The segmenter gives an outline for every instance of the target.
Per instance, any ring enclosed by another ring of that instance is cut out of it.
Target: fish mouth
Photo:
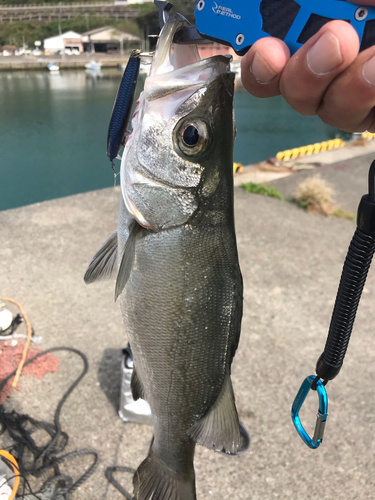
[[[165,24],[160,34],[154,55],[151,67],[150,74],[145,82],[145,96],[148,101],[156,99],[177,91],[187,89],[193,87],[201,87],[207,84],[221,74],[230,72],[230,63],[233,58],[229,55],[218,55],[205,59],[201,59],[196,44],[178,44],[173,42],[176,33],[182,28],[190,26],[190,22],[179,13],[173,13]]]

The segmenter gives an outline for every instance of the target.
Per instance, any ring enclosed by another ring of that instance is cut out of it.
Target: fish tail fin
[[[168,467],[166,463],[156,456],[152,449],[149,454],[136,471],[133,478],[134,494],[134,500],[196,500],[195,480],[194,469],[188,476],[184,476],[174,471]]]

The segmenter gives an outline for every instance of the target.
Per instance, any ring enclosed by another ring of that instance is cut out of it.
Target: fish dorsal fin
[[[131,385],[132,395],[135,402],[139,399],[145,399],[144,391],[143,386],[139,378],[136,370],[134,366],[131,379]]]
[[[196,443],[227,455],[238,455],[245,452],[248,449],[250,441],[247,433],[242,424],[240,425],[236,408],[231,379],[228,370],[220,393],[217,399],[206,415],[188,429],[187,433]]]
[[[84,280],[87,285],[95,282],[113,279],[116,277],[117,267],[117,255],[118,243],[117,232],[115,232],[100,248],[92,258],[84,276]]]
[[[119,296],[122,292],[130,276],[131,272],[133,268],[135,257],[135,245],[137,237],[140,232],[142,228],[138,223],[134,221],[130,227],[129,236],[126,243],[122,257],[116,281],[115,294],[115,302]]]

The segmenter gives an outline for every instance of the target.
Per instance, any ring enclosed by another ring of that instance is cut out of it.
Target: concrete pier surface
[[[233,366],[233,381],[240,418],[252,436],[252,447],[244,457],[229,459],[198,446],[195,461],[198,500],[235,500],[373,500],[375,488],[375,269],[371,269],[360,306],[353,334],[343,368],[337,379],[328,384],[329,414],[323,446],[314,451],[307,448],[295,431],[290,418],[291,405],[303,379],[314,372],[316,361],[324,347],[343,262],[356,225],[350,221],[309,214],[288,202],[245,193],[241,188],[235,187],[235,207],[238,244],[244,281],[244,313],[241,341]],[[91,256],[115,230],[119,192],[116,187],[0,212],[0,295],[10,296],[22,303],[37,334],[43,337],[42,348],[64,345],[80,349],[88,356],[90,367],[88,374],[69,398],[62,410],[61,423],[70,437],[69,449],[97,448],[102,456],[98,471],[72,495],[72,500],[118,500],[122,497],[104,477],[105,467],[118,465],[136,468],[146,455],[152,434],[152,427],[122,422],[116,414],[119,395],[121,349],[128,343],[118,307],[114,302],[114,282],[85,286],[82,277]],[[81,362],[76,356],[58,353],[61,363],[59,372],[45,375],[40,381],[28,376],[21,377],[21,388],[11,395],[9,405],[36,418],[51,421],[58,400],[81,369]],[[322,173],[336,187],[342,208],[354,211],[361,196],[367,192],[367,173],[373,154],[345,160],[346,168],[336,168],[341,162],[326,166]],[[317,396],[313,392],[300,416],[312,434],[318,405]],[[282,191],[293,190],[293,184],[317,171],[305,171],[271,183]],[[68,463],[61,469],[77,478],[92,460],[83,458]],[[114,477],[131,491],[131,475],[118,472]],[[5,437],[0,435],[0,448],[5,442]]]

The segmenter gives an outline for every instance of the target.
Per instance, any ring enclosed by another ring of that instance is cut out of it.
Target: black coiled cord
[[[61,410],[68,397],[77,386],[88,371],[88,361],[86,356],[78,349],[67,347],[54,347],[38,353],[23,365],[26,366],[45,354],[60,351],[72,352],[80,357],[83,362],[82,372],[66,391],[59,402],[55,412],[53,424],[42,421],[38,421],[27,415],[22,415],[15,412],[6,412],[4,406],[0,404],[0,435],[7,431],[13,441],[12,452],[17,460],[21,476],[31,474],[37,478],[50,471],[54,472],[53,480],[61,480],[58,491],[67,500],[74,491],[93,474],[99,463],[100,457],[96,449],[81,449],[62,455],[57,455],[65,449],[68,442],[68,435],[61,429],[60,416]],[[89,455],[94,457],[93,462],[83,474],[74,483],[72,478],[61,474],[59,465],[72,458]],[[45,446],[38,446],[33,438],[33,433],[39,429],[44,429],[50,436],[50,440]],[[16,370],[0,381],[0,391],[4,389],[5,385],[15,374]],[[53,478],[49,477],[42,488]],[[32,493],[35,498],[39,497]],[[32,455],[33,460],[29,461]]]
[[[358,209],[357,228],[350,245],[343,269],[340,283],[332,316],[329,332],[324,351],[318,360],[316,368],[317,377],[326,381],[334,379],[341,369],[349,342],[360,300],[375,250],[375,160],[370,167],[369,178],[369,194],[363,197]]]
[[[108,467],[105,471],[105,476],[110,483],[128,500],[134,500],[132,495],[124,489],[118,481],[113,477],[113,473],[116,472],[125,472],[129,473],[133,475],[135,474],[136,470],[128,467],[122,466],[115,466],[111,467]]]

